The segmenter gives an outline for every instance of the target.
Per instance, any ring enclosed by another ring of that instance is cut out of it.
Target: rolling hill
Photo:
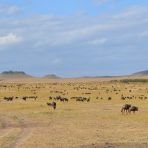
[[[30,78],[37,79],[60,79],[63,77],[58,76],[55,74],[49,74],[42,77],[31,76],[31,75],[24,73],[26,72],[20,71],[5,71],[1,73],[0,74],[0,80],[9,79],[26,79]],[[89,78],[121,78],[128,77],[132,78],[133,76],[133,78],[138,77],[148,77],[148,70],[144,70],[146,71],[142,71],[134,73],[130,75],[116,76],[91,76],[77,77],[78,79],[83,78],[81,79],[86,78],[86,79]]]
[[[33,77],[29,75],[24,72],[20,71],[5,71],[1,73],[0,74],[0,79],[12,79],[25,78],[33,78]]]
[[[148,76],[148,70],[143,71],[137,72],[132,74],[132,76]]]
[[[58,79],[62,78],[54,74],[49,74],[45,76],[42,78],[53,79]]]

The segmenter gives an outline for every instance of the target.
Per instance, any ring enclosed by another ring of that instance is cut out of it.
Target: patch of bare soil
[[[33,125],[28,124],[27,121],[24,120],[18,123],[13,122],[12,119],[4,117],[3,116],[0,120],[1,125],[0,130],[4,131],[3,132],[0,137],[1,138],[5,138],[5,137],[10,135],[10,132],[12,135],[11,131],[14,129],[18,129],[21,131],[16,135],[14,136],[16,137],[11,140],[9,141],[5,141],[9,144],[7,144],[9,148],[13,148],[17,147],[18,144],[22,141],[23,141],[28,138],[31,132],[31,127],[33,127]],[[4,146],[2,145],[1,145],[2,147]]]
[[[102,144],[97,144],[83,145],[78,148],[148,148],[148,143],[117,143],[119,144],[113,143],[106,143]]]

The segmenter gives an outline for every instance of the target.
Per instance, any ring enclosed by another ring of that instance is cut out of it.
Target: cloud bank
[[[44,14],[40,15],[34,14],[15,18],[11,16],[7,18],[3,17],[0,21],[0,45],[2,50],[5,44],[4,50],[1,51],[1,58],[0,62],[4,65],[1,70],[6,69],[25,70],[33,73],[42,74],[41,70],[45,73],[57,73],[66,76],[89,75],[103,75],[107,74],[112,75],[125,74],[136,71],[140,69],[146,69],[148,61],[147,57],[148,51],[147,49],[148,45],[147,41],[148,33],[148,6],[133,6],[135,7],[130,7],[118,13],[111,13],[101,14],[97,16],[89,16],[85,14],[80,15],[62,16],[56,16],[49,14]],[[6,61],[5,56],[9,57],[10,60]],[[10,62],[15,64],[10,66]],[[102,0],[97,2],[106,2]],[[15,12],[15,10],[10,12]],[[30,59],[32,60],[25,60]]]
[[[21,37],[19,37],[12,33],[8,33],[10,34],[4,36],[0,36],[0,47],[1,45],[5,46],[3,45],[8,46],[6,45],[10,46],[9,45],[18,43],[22,40]]]

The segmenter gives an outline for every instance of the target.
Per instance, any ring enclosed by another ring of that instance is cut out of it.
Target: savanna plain
[[[13,80],[15,81],[8,80],[0,81],[0,148],[117,148],[148,148],[148,82],[138,81],[120,81],[120,79],[106,78],[83,78],[79,79],[51,79],[37,80],[31,79]],[[137,106],[140,109],[134,113],[122,113],[121,109],[124,104],[129,104]],[[48,106],[46,102],[52,102],[56,102],[56,109],[54,110],[52,106]],[[62,101],[54,99],[59,96],[68,99],[68,101]],[[11,101],[3,98],[12,97]],[[26,96],[26,100],[22,99]]]

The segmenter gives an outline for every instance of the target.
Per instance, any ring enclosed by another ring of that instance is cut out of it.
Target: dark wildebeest
[[[111,100],[113,98],[109,97],[108,96],[108,100]]]
[[[26,101],[27,97],[22,97],[23,100]]]
[[[68,99],[66,98],[64,98],[65,102],[68,102]]]
[[[87,102],[90,102],[90,98],[89,99],[88,97]]]
[[[129,112],[133,111],[131,112],[135,113],[135,111],[138,111],[138,107],[134,106],[133,106],[129,108]]]
[[[131,106],[130,104],[126,104],[122,106],[124,107],[121,108],[121,110],[122,113],[127,112],[125,113],[129,112],[129,110]]]
[[[3,99],[7,101],[12,101],[14,97],[4,97]]]
[[[51,102],[53,103],[47,103],[48,106],[52,106],[54,110],[55,108],[56,110],[56,102]]]
[[[66,101],[65,100],[65,98],[60,98],[59,100],[62,102]]]
[[[52,100],[52,97],[50,95],[49,100]]]

